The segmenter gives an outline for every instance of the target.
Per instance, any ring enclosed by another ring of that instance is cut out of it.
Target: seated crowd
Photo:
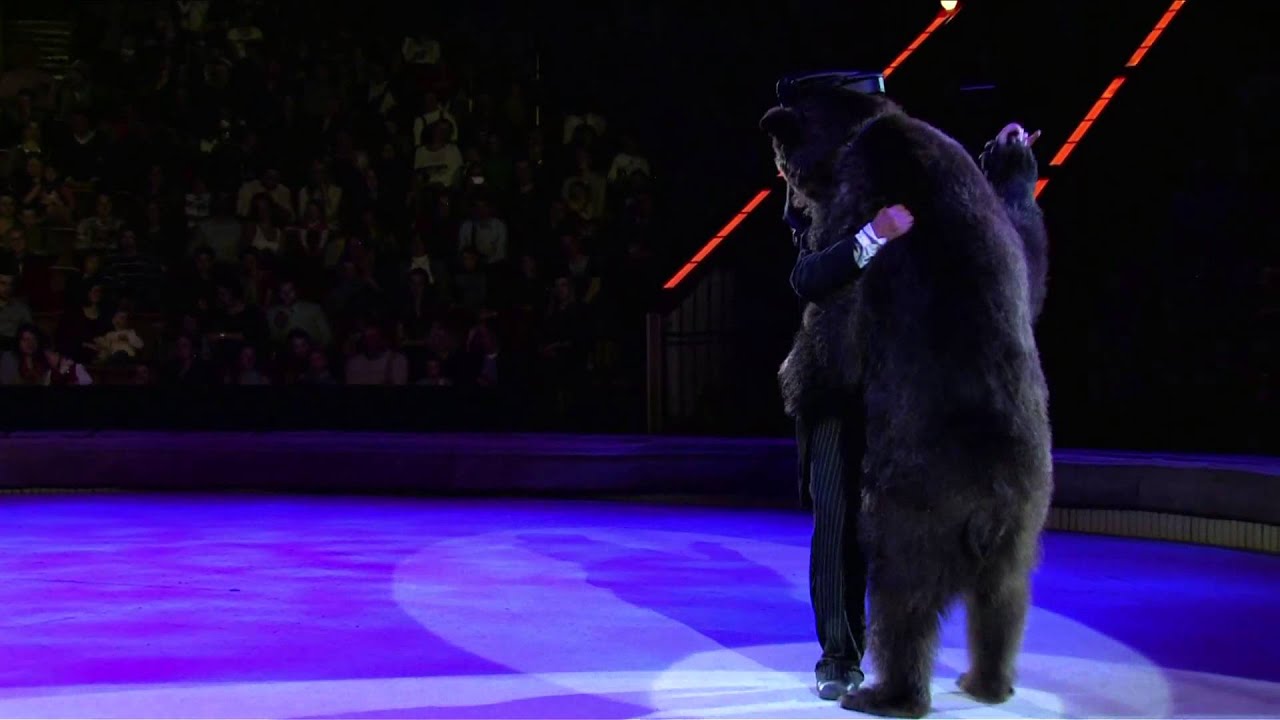
[[[534,386],[583,387],[627,367],[625,335],[640,333],[638,300],[654,280],[655,207],[650,166],[632,135],[615,132],[600,112],[559,113],[532,104],[528,70],[519,63],[449,64],[447,37],[418,36],[390,44],[288,21],[277,3],[152,2],[112,43],[92,38],[60,80],[28,68],[9,69],[0,124],[0,384],[276,385],[285,384]]]

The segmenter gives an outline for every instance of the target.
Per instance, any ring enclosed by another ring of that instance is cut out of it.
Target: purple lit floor
[[[798,513],[614,503],[234,496],[100,495],[0,496],[0,606],[0,717],[290,717],[621,718],[648,717],[842,717],[850,714],[817,699],[810,687],[815,647],[807,600],[807,517]],[[1055,534],[1048,536],[1015,699],[997,709],[979,706],[952,691],[964,663],[962,612],[948,620],[935,683],[935,717],[1280,717],[1280,558],[1162,543]]]

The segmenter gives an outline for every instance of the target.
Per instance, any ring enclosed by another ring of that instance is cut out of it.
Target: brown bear
[[[941,616],[958,596],[967,602],[971,669],[959,680],[963,691],[984,702],[1002,702],[1013,693],[1014,667],[1029,603],[1029,583],[1052,490],[1047,390],[1032,329],[1045,293],[1044,224],[1031,196],[1035,167],[1022,131],[1003,133],[982,157],[991,181],[959,143],[880,96],[839,87],[819,87],[767,112],[760,125],[772,138],[779,168],[809,214],[808,250],[818,251],[858,231],[879,208],[900,203],[916,218],[910,233],[885,245],[853,283],[805,309],[803,324],[780,377],[789,413],[844,397],[861,403],[866,422],[859,537],[867,563],[871,653],[878,671],[877,681],[842,698],[844,708],[889,716],[920,717],[931,707],[930,684]]]

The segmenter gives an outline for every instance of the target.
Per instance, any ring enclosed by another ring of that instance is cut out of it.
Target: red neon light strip
[[[1095,122],[1126,79],[1123,74],[1113,79],[1079,124],[1051,160],[1049,164],[1054,167],[1062,165]],[[1125,67],[1130,68],[1136,67],[1160,36],[1176,14],[1185,5],[1185,0],[1174,0],[1131,57]],[[1042,192],[1049,179],[1042,179],[1037,182],[1035,193],[1036,197]]]
[[[1126,79],[1123,75],[1113,80],[1092,107],[1051,161],[1050,166],[1057,166],[1062,164],[1083,137]]]
[[[664,289],[671,289],[675,287],[707,257],[728,235],[734,231],[749,214],[753,211],[773,192],[769,189],[765,189],[758,192],[748,204],[738,213],[688,262],[664,285]]]
[[[664,289],[670,290],[677,286],[686,276],[696,268],[697,264],[690,262],[684,265],[664,286]]]
[[[886,78],[893,72],[913,53],[939,28],[959,12],[961,6],[957,5],[952,11],[942,10],[918,37],[885,68],[882,74]]]
[[[1131,57],[1126,66],[1131,68],[1138,65],[1178,11],[1183,5],[1186,0],[1176,0],[1164,14],[1153,30],[1148,35],[1144,41]]]
[[[726,237],[736,229],[771,193],[771,189],[764,189],[757,193],[749,203],[738,213],[714,236],[676,273],[666,283],[663,289],[670,290],[677,286],[724,241]],[[929,36],[959,12],[960,4],[951,11],[943,10],[936,16],[922,33],[883,71],[882,75],[887,77],[895,70],[917,49],[925,42]],[[783,176],[780,170],[778,176]]]

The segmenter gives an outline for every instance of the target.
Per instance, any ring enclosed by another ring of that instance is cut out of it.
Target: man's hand
[[[877,214],[871,224],[877,237],[889,240],[899,237],[909,231],[913,225],[914,219],[910,212],[901,204],[881,209]]]

